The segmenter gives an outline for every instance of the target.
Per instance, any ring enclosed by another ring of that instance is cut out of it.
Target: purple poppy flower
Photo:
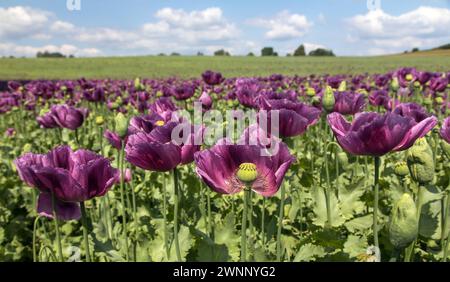
[[[16,130],[13,128],[8,128],[7,130],[6,128],[5,134],[7,137],[11,137],[15,135],[16,134]]]
[[[58,127],[65,128],[72,130],[79,128],[87,117],[89,113],[88,109],[82,108],[76,108],[66,105],[55,105],[51,107],[51,108],[49,113],[38,120],[42,127],[51,128],[46,126],[54,126],[50,120],[50,116],[54,121]]]
[[[366,105],[365,97],[361,94],[356,93],[352,92],[335,92],[335,97],[334,112],[338,112],[344,115],[353,115],[359,112],[363,111]]]
[[[127,137],[127,136],[122,140],[118,134],[114,132],[107,130],[104,132],[104,136],[113,147],[118,150],[121,150],[122,142],[122,141],[126,143],[128,138]]]
[[[266,197],[273,196],[277,192],[281,185],[286,172],[295,159],[289,152],[287,146],[283,143],[279,143],[279,148],[276,154],[269,156],[264,156],[260,153],[263,147],[256,145],[245,145],[231,144],[231,142],[223,139],[210,149],[195,153],[196,172],[203,181],[213,190],[222,194],[233,194],[241,192],[247,185],[238,178],[237,173],[241,165],[248,165],[253,166],[256,170],[256,179],[250,184],[253,191]]]
[[[284,99],[276,100],[266,100],[264,98],[260,100],[260,109],[268,111],[267,115],[269,120],[267,124],[271,124],[272,112],[274,110],[278,110],[279,122],[279,132],[282,137],[291,137],[303,134],[308,127],[316,123],[320,116],[321,112],[322,111],[314,107],[305,105],[305,104]]]
[[[239,79],[237,80],[236,81],[236,96],[239,102],[244,106],[253,108],[257,106],[257,101],[255,101],[258,96],[261,89],[259,82],[255,79]]]
[[[426,109],[419,105],[415,103],[402,103],[397,105],[393,111],[393,113],[400,115],[404,117],[409,117],[413,119],[418,123],[427,118],[430,116],[427,112]]]
[[[448,143],[450,144],[450,117],[447,117],[443,122],[440,132],[441,137]]]
[[[136,166],[146,170],[157,171],[163,172],[172,170],[181,164],[187,164],[193,161],[194,153],[200,149],[201,140],[199,140],[204,131],[192,127],[189,123],[171,122],[164,124],[154,125],[150,131],[141,131],[129,136],[125,149],[127,161]],[[172,140],[172,131],[176,129],[180,129],[181,135],[177,136],[182,140]],[[188,132],[187,134],[183,135],[184,132]]]
[[[37,209],[39,214],[49,217],[53,217],[52,198],[52,193],[55,198],[56,215],[63,220],[80,219],[80,210],[79,203],[106,194],[112,185],[116,182],[119,175],[118,170],[111,167],[109,160],[92,152],[85,150],[79,150],[74,152],[67,146],[61,146],[54,149],[47,154],[43,155],[30,153],[25,154],[14,161],[21,179],[30,186],[36,188],[40,191]]]
[[[178,100],[186,100],[194,96],[195,92],[195,86],[190,84],[184,83],[184,84],[177,86],[172,89],[172,95]]]
[[[327,118],[330,125],[340,145],[348,152],[355,155],[362,155],[381,156],[393,151],[401,151],[410,148],[418,138],[425,136],[437,123],[436,117],[429,117],[418,123],[413,118],[392,113],[387,113],[383,115],[373,112],[357,113],[352,123],[350,123],[339,113],[331,113]]]
[[[204,110],[208,110],[211,109],[213,101],[209,94],[206,91],[202,93],[203,94],[199,97],[199,101],[202,105],[202,107]]]
[[[221,84],[225,79],[223,78],[221,73],[208,70],[202,74],[202,77],[205,83],[212,86]]]
[[[387,90],[376,90],[371,93],[368,98],[369,98],[369,103],[373,106],[382,106],[387,110],[391,110],[390,103],[391,98],[390,97]]]
[[[158,99],[155,102],[149,106],[149,110],[153,113],[158,114],[162,116],[164,116],[169,112],[173,112],[178,110],[177,106],[172,102],[171,98],[167,97],[162,97]]]
[[[434,77],[436,78],[432,78],[430,82],[430,89],[434,92],[442,92],[446,89],[448,84],[449,84],[449,81],[447,77]]]
[[[46,129],[53,128],[57,128],[58,126],[58,125],[55,121],[51,112],[49,112],[45,114],[36,118],[37,121],[41,128],[48,128]]]

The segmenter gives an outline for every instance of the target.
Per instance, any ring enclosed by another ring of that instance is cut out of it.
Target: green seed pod
[[[328,112],[329,112],[333,111],[335,103],[335,98],[333,90],[330,86],[327,86],[322,98],[322,105],[324,109]]]
[[[411,175],[414,181],[420,184],[424,184],[432,182],[434,177],[435,170],[435,166],[433,157],[433,153],[430,147],[425,138],[422,138],[417,140],[415,144],[408,150],[407,155],[407,164]]]
[[[243,182],[251,184],[249,183],[251,183],[255,181],[258,175],[256,168],[256,165],[252,163],[243,163],[241,164],[240,164],[236,174],[237,178]]]
[[[416,88],[420,88],[421,85],[419,81],[415,81],[414,83],[414,87]]]
[[[398,249],[404,248],[416,239],[418,232],[418,223],[416,215],[417,209],[413,199],[409,194],[405,193],[396,204],[393,209],[389,226],[389,230],[390,240],[394,247]]]
[[[115,130],[118,135],[122,138],[123,138],[127,135],[128,131],[128,125],[129,121],[128,120],[124,115],[124,114],[120,112],[116,115],[115,120]]]
[[[394,172],[397,176],[404,177],[408,175],[409,174],[409,170],[406,162],[402,161],[398,162],[397,162],[394,167]]]
[[[342,92],[346,91],[347,88],[347,84],[345,80],[343,80],[340,84],[338,88],[339,93],[340,92]]]
[[[444,152],[447,156],[448,157],[450,158],[450,144],[448,144],[445,140],[441,140],[440,145],[441,143],[441,147]]]
[[[348,158],[347,153],[346,153],[342,151],[338,153],[337,154],[337,159],[341,167],[345,170],[348,168],[348,164],[349,162]]]

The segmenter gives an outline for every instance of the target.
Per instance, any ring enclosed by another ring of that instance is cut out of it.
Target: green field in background
[[[327,57],[221,57],[173,56],[161,57],[155,56],[86,58],[56,59],[30,58],[0,59],[0,80],[23,79],[73,79],[82,77],[91,78],[104,78],[129,79],[137,77],[154,78],[160,78],[175,76],[184,78],[199,77],[202,72],[208,69],[222,72],[226,77],[249,76],[265,76],[275,73],[279,73],[287,75],[332,74],[381,73],[407,66],[429,71],[450,71],[450,52],[446,51],[420,52],[416,54],[399,55],[372,57],[337,57],[333,58]]]

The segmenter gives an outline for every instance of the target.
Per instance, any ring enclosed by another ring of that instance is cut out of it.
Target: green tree
[[[293,56],[306,56],[305,49],[304,45],[302,43],[294,52]]]
[[[335,55],[332,50],[322,49],[324,48],[319,48],[310,52],[309,51],[309,56],[335,56]]]
[[[274,48],[272,47],[264,47],[261,51],[261,56],[276,56],[278,55],[275,51],[274,53]]]
[[[224,50],[225,49],[222,49],[218,50],[214,52],[214,56],[230,56],[230,53]]]

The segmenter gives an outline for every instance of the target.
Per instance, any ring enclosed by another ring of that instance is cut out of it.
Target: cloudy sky
[[[77,5],[67,6],[66,0],[0,0],[0,56],[35,56],[36,52],[46,50],[81,56],[143,55],[176,52],[184,54],[195,54],[200,51],[208,55],[223,47],[234,55],[244,55],[251,51],[258,55],[263,46],[272,46],[282,55],[293,51],[301,43],[305,44],[307,51],[319,47],[332,48],[337,55],[375,55],[399,52],[416,47],[424,49],[450,43],[450,0],[369,0],[328,0],[317,1],[295,0],[152,0],[70,0],[81,3],[81,9],[77,11]]]

